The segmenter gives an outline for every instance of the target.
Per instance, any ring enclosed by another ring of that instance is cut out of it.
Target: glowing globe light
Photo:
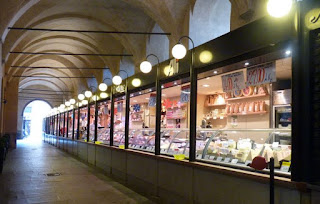
[[[108,97],[108,94],[104,92],[102,92],[101,94],[100,92],[100,97],[104,99]]]
[[[213,56],[211,52],[206,50],[204,51],[202,51],[199,56],[200,61],[203,63],[207,63],[211,62],[211,61],[213,58]]]
[[[141,80],[137,78],[134,78],[132,81],[132,85],[135,87],[139,87],[141,84]]]
[[[85,91],[85,94],[84,95],[88,98],[90,98],[92,96],[92,92],[90,91]]]
[[[187,52],[187,51],[184,45],[183,45],[179,43],[180,44],[176,44],[172,49],[172,54],[175,59],[181,59],[185,57]]]
[[[81,107],[83,105],[80,101],[78,104],[78,107]]]
[[[83,100],[82,103],[83,105],[87,105],[88,104],[88,100]]]
[[[61,104],[60,107],[62,109],[64,109],[66,107],[65,104]]]
[[[108,87],[107,84],[103,83],[102,82],[99,86],[99,90],[102,91],[106,91]]]
[[[140,68],[141,72],[145,73],[149,73],[152,69],[152,66],[150,62],[148,61],[144,61],[140,64]]]
[[[73,105],[77,102],[76,101],[75,99],[70,99],[70,104]]]
[[[97,95],[93,95],[92,98],[95,102],[96,101],[100,99],[99,98]]]
[[[267,10],[270,16],[271,15],[273,17],[279,18],[284,16],[288,14],[290,12],[292,5],[292,0],[269,0],[267,4]]]
[[[65,104],[68,108],[71,104],[69,101],[66,101]]]
[[[118,75],[117,75],[113,77],[112,80],[113,84],[118,85],[120,85],[122,82],[122,78]]]
[[[78,98],[80,101],[84,100],[85,97],[84,94],[80,94],[79,93]]]

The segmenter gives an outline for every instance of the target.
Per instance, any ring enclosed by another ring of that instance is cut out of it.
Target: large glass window
[[[98,104],[98,136],[97,140],[102,143],[105,144],[110,144],[110,125],[111,107],[111,103],[109,99],[108,101],[100,102]]]
[[[54,128],[54,135],[58,136],[56,135],[58,135],[58,130],[57,132],[58,128],[58,115],[56,115],[54,119],[54,125],[55,123]]]
[[[79,139],[77,138],[78,128],[78,109],[75,109],[74,114],[75,112],[74,116],[75,120],[74,121],[74,139]]]
[[[180,155],[184,154],[187,158],[189,155],[189,112],[190,90],[188,79],[184,79],[168,83],[162,85],[162,102],[161,125],[161,137],[160,150],[162,154],[173,155]]]
[[[285,55],[285,51],[281,51],[252,59],[203,73],[198,75],[197,115],[197,135],[196,148],[197,159],[200,160],[217,164],[249,169],[248,164],[257,156],[265,157],[266,161],[269,162],[270,158],[274,156],[276,171],[280,174],[288,174],[290,169],[291,157],[291,79],[292,75],[291,62],[291,57],[281,58]]]
[[[115,98],[115,102],[114,107],[115,107],[114,112],[114,132],[113,137],[114,145],[117,146],[124,145],[125,141],[125,100],[125,96],[123,96]]]
[[[81,140],[86,141],[87,139],[87,128],[88,116],[87,118],[88,111],[87,106],[85,106],[80,108],[80,112],[79,129],[79,140]]]
[[[63,136],[64,132],[64,113],[61,113],[59,119],[60,119],[60,123],[59,121],[60,124],[59,129],[60,127],[59,132],[59,136]]]
[[[94,142],[95,136],[95,104],[91,104],[90,107],[90,118],[89,122],[90,120],[89,131],[89,140],[92,142]]]
[[[141,91],[130,95],[130,102],[129,137],[129,148],[137,149],[147,151],[155,151],[155,123],[156,117],[155,119],[156,107],[156,94],[153,89],[146,89],[148,90]]]
[[[72,138],[73,119],[74,115],[73,117],[73,111],[69,111],[68,116],[68,136],[66,137],[71,138]]]

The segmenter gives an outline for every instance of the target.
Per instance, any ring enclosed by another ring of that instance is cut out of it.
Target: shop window
[[[75,109],[74,114],[74,119],[75,117],[74,124],[74,139],[79,139],[77,138],[78,128],[78,109]]]
[[[54,125],[55,123],[54,128],[54,135],[58,136],[58,123],[59,119],[58,121],[58,115],[56,115],[54,119]]]
[[[153,89],[149,89],[137,92],[130,95],[130,102],[129,137],[129,148],[153,152],[155,151],[155,124],[156,116],[155,118],[156,108],[156,94]]]
[[[68,116],[68,136],[66,137],[71,138],[72,138],[73,119],[74,115],[73,117],[73,111],[69,111]]]
[[[61,113],[60,116],[60,124],[59,129],[60,127],[59,132],[59,136],[64,136],[64,113]]]
[[[105,144],[110,144],[110,126],[111,108],[111,103],[109,99],[108,101],[100,102],[98,104],[98,136],[97,140],[102,143]]]
[[[94,142],[95,138],[95,104],[91,104],[90,107],[90,118],[89,123],[90,121],[89,130],[89,140],[90,142]]]
[[[202,73],[198,75],[197,115],[197,124],[196,149],[197,159],[207,162],[239,168],[250,169],[249,165],[256,156],[263,156],[268,163],[271,157],[275,158],[276,173],[284,175],[289,175],[291,160],[291,82],[292,73],[291,62],[291,57],[285,57],[285,51],[280,51],[228,66]]]
[[[182,155],[184,154],[187,158],[189,155],[189,112],[190,90],[190,86],[186,79],[167,83],[162,85],[162,96],[161,131],[161,139],[160,148],[161,154],[172,155]]]
[[[88,119],[87,115],[88,113],[87,106],[83,107],[80,108],[80,112],[79,129],[79,140],[81,140],[86,141],[87,139],[87,127]]]
[[[125,96],[123,96],[115,98],[114,111],[114,132],[113,137],[114,145],[117,146],[124,145],[125,141],[125,100]]]

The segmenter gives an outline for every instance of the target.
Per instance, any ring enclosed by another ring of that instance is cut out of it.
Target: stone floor
[[[5,166],[2,175],[0,175],[0,204],[11,203],[91,203],[152,203],[151,201],[113,180],[97,170],[84,164],[67,154],[45,143],[35,143],[26,140],[18,142],[17,150],[11,150],[5,162]],[[50,173],[61,173],[61,175],[51,177],[44,175]]]

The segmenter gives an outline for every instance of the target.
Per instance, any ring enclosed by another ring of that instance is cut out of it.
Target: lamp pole
[[[121,71],[122,72],[126,73],[127,79],[126,77],[125,86],[125,92],[126,100],[125,98],[126,103],[125,110],[125,149],[128,149],[129,141],[129,113],[130,105],[129,107],[130,99],[130,95],[127,93],[129,92],[128,89],[128,77],[129,77],[127,72],[124,70],[120,70],[118,73],[118,75]]]
[[[146,60],[150,57],[152,56],[156,58],[158,63],[157,62],[156,83],[156,119],[155,138],[155,155],[160,155],[160,150],[161,132],[161,97],[162,91],[160,81],[160,65],[159,67],[160,62],[159,58],[154,54],[149,54],[148,56],[147,54]]]

